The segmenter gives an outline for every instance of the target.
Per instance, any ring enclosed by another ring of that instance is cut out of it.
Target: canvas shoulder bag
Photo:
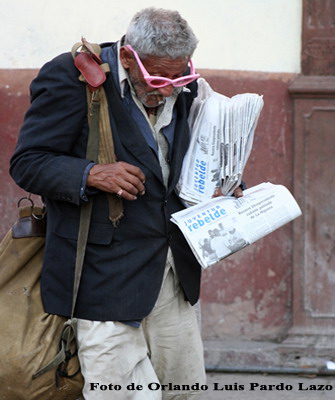
[[[80,226],[79,230],[72,304],[72,314],[70,319],[44,313],[40,291],[40,278],[43,258],[45,225],[45,209],[35,206],[30,196],[24,198],[29,205],[22,207],[21,200],[19,204],[19,219],[7,233],[0,244],[0,373],[0,400],[77,400],[81,395],[83,381],[77,356],[75,335],[76,331],[76,320],[73,316],[80,280],[87,239],[92,206],[92,201],[81,206]],[[87,158],[99,162],[115,162],[112,134],[108,117],[108,107],[102,84],[105,80],[100,76],[97,86],[92,90],[88,81],[88,102],[89,136],[87,150]],[[110,220],[116,224],[123,214],[122,201],[113,195],[109,195]],[[100,150],[106,142],[110,145],[109,150]],[[91,69],[91,76],[94,76],[94,69]],[[102,69],[104,77],[106,71]],[[78,54],[74,54],[75,60]]]

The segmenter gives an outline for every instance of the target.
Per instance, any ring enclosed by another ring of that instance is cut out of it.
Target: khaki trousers
[[[105,400],[109,399],[132,400],[150,400],[195,399],[201,385],[205,385],[205,376],[202,344],[199,327],[194,308],[185,300],[177,278],[171,266],[168,262],[165,275],[159,297],[153,311],[143,320],[140,328],[134,328],[119,322],[106,322],[82,320],[78,320],[78,334],[79,356],[82,372],[85,379],[83,394],[85,400]]]

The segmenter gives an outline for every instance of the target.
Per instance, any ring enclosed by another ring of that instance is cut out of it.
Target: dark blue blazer
[[[129,320],[142,319],[151,312],[158,295],[162,280],[168,247],[172,249],[177,271],[186,299],[193,305],[198,299],[199,293],[201,269],[179,229],[170,220],[171,214],[184,208],[174,191],[180,174],[183,159],[189,143],[189,131],[187,123],[187,111],[196,93],[195,84],[190,93],[181,93],[176,103],[177,118],[170,164],[171,168],[168,189],[165,188],[157,156],[147,143],[121,98],[110,75],[104,85],[109,103],[110,117],[117,158],[139,167],[146,176],[146,193],[135,201],[124,201],[124,216],[116,229],[108,219],[108,206],[106,194],[101,191],[89,198],[93,203],[93,212],[79,293],[75,313],[78,318],[94,320]],[[69,316],[71,311],[73,281],[80,206],[81,202],[80,193],[83,174],[90,161],[85,158],[88,132],[86,93],[85,84],[78,80],[79,73],[74,66],[71,54],[65,53],[46,64],[31,85],[31,104],[20,132],[17,147],[11,161],[10,172],[15,181],[26,190],[43,196],[47,206],[47,231],[44,260],[41,282],[41,290],[45,312]]]

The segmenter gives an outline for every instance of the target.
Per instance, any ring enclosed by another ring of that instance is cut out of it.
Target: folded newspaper
[[[251,93],[238,94],[230,98],[214,91],[204,79],[200,78],[198,82],[198,95],[193,103],[188,120],[192,135],[190,144],[184,159],[180,178],[176,188],[177,193],[186,205],[193,205],[211,198],[216,188],[220,188],[223,195],[227,195],[231,193],[240,185],[243,171],[251,151],[256,125],[263,106],[262,96]]]
[[[203,268],[207,268],[241,249],[265,236],[301,215],[301,209],[287,188],[267,182],[258,185],[244,191],[244,196],[240,198],[229,196],[216,197],[172,214],[171,219],[180,228],[196,257]]]

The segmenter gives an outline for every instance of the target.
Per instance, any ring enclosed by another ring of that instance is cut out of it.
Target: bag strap
[[[75,270],[71,315],[71,319],[73,319],[79,288],[86,249],[93,202],[90,201],[81,205],[79,227],[77,242]],[[100,137],[99,125],[100,109],[100,102],[93,101],[89,110],[90,119],[89,117],[89,133],[86,157],[90,160],[98,162]]]
[[[32,378],[35,379],[40,376],[49,371],[62,365],[72,358],[77,353],[71,353],[70,348],[72,342],[75,338],[75,328],[73,324],[72,320],[69,320],[64,323],[64,327],[61,334],[60,344],[58,353],[56,355],[50,362],[33,374]],[[78,370],[72,375],[74,376],[80,371]],[[65,373],[63,373],[64,376],[69,376]]]
[[[100,118],[98,119],[99,123],[99,142],[100,144],[99,149],[98,162],[101,164],[111,164],[116,162],[117,160],[114,149],[113,137],[109,117],[108,103],[105,91],[101,86],[97,91],[91,92],[88,88],[87,90],[88,102],[90,110],[89,111],[89,124],[92,117],[92,124],[93,122],[93,115],[97,110],[98,106],[99,108]],[[106,193],[109,207],[109,218],[112,223],[116,227],[123,216],[123,203],[121,198],[117,197],[117,195],[113,193]]]
[[[101,50],[100,45],[90,43],[82,37],[82,41],[74,45],[72,49],[75,64],[81,73],[80,79],[87,82],[88,115],[89,129],[89,134],[86,158],[93,161],[101,163],[112,163],[116,162],[111,126],[109,119],[108,105],[106,95],[102,85],[106,78],[106,72],[109,68],[108,64],[104,64],[100,58]],[[78,235],[75,272],[71,318],[73,317],[78,293],[85,253],[93,202],[88,202],[81,206],[80,222]],[[109,206],[109,217],[113,224],[117,225],[120,219],[123,215],[123,207],[122,200],[114,194],[107,194]],[[75,53],[80,46],[83,51]],[[104,79],[99,78],[103,70]],[[97,74],[98,79],[94,78]]]
[[[102,63],[100,58],[101,46],[89,44],[84,38],[82,41],[73,46],[72,53],[75,59],[75,63],[81,74],[79,79],[87,83],[88,112],[89,130],[86,158],[95,162],[106,163],[116,162],[108,112],[108,106],[106,96],[102,85],[106,78],[106,65],[101,70]],[[59,367],[73,357],[70,347],[76,335],[76,325],[77,321],[74,317],[74,312],[78,294],[85,254],[91,217],[93,202],[90,201],[81,205],[79,227],[77,243],[75,270],[72,301],[71,316],[69,320],[65,322],[60,341],[60,349],[54,358],[48,364],[41,368],[33,375],[33,380],[52,369]],[[108,198],[111,221],[116,225],[123,214],[123,207],[121,199],[112,194],[108,194]],[[75,54],[79,47],[83,48],[84,53]],[[62,375],[67,376],[66,371],[62,370]],[[83,54],[88,54],[83,57],[80,56]],[[103,71],[103,79],[100,72]],[[79,56],[79,62],[76,61]],[[101,147],[100,142],[104,144]]]
[[[99,123],[99,136],[96,136],[99,140],[101,144],[99,148],[98,162],[101,164],[109,164],[117,161],[114,149],[113,136],[109,116],[108,103],[105,91],[102,85],[106,79],[106,75],[110,70],[109,65],[103,62],[100,57],[101,53],[101,48],[99,44],[93,43],[89,43],[84,37],[80,42],[76,43],[72,48],[72,54],[74,58],[74,63],[81,73],[79,79],[87,83],[88,116],[90,126],[95,123]],[[109,206],[109,218],[116,227],[123,215],[123,206],[122,199],[118,198],[116,194],[106,193]],[[77,49],[81,49],[79,53]]]
[[[60,341],[59,350],[55,357],[46,365],[33,374],[33,379],[34,379],[55,368],[60,366],[67,361],[73,356],[70,351],[70,346],[76,335],[76,319],[73,318],[74,314],[75,306],[78,294],[86,248],[92,209],[93,201],[81,205],[80,213],[79,228],[77,240],[77,244],[75,268],[72,301],[71,316],[69,320],[65,322]],[[90,117],[89,133],[86,156],[93,161],[98,161],[99,145],[99,132],[100,102],[94,102],[94,105],[90,109],[91,116]]]

